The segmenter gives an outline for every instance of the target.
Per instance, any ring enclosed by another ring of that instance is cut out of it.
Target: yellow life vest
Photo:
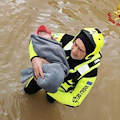
[[[98,67],[100,64],[100,60],[102,56],[101,57],[101,53],[99,53],[97,54],[90,59],[81,64],[80,64],[75,67],[73,68],[75,69],[71,69],[70,68],[69,73],[74,73],[78,71],[80,75],[77,80],[79,80],[85,75],[96,68],[98,68]],[[74,82],[71,78],[70,80],[66,80],[68,81],[61,84],[63,85],[61,85],[64,90],[64,91],[68,91],[69,88],[74,86],[75,83]],[[58,34],[53,34],[53,36],[59,43],[60,41],[65,34],[63,33],[56,33]],[[67,45],[62,48],[66,51],[69,50],[71,50],[71,48],[73,44],[73,40],[71,40]],[[69,57],[70,56],[66,56],[67,60]]]

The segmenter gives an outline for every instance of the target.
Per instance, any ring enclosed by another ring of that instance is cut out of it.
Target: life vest
[[[98,68],[98,67],[100,64],[100,60],[102,56],[101,53],[99,53],[97,54],[90,59],[86,61],[81,64],[79,64],[72,69],[69,70],[69,74],[73,73],[73,74],[77,72],[77,76],[76,79],[72,80],[74,79],[69,79],[63,83],[62,83],[61,87],[62,89],[60,90],[63,90],[67,92],[73,89],[74,89],[74,88],[79,80],[83,77],[88,73],[96,68]],[[60,42],[62,38],[65,34],[63,33],[59,33],[57,34],[53,34],[53,37],[59,42]],[[69,43],[64,46],[63,47],[64,50],[67,51],[71,50],[71,48],[73,44],[73,38],[72,40],[68,42]],[[70,56],[66,56],[67,60]]]

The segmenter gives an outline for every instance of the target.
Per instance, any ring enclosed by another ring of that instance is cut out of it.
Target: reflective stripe
[[[89,69],[85,72],[82,74],[81,75],[78,79],[78,80],[83,77],[83,76],[91,71],[96,68],[98,68],[98,67],[100,64],[100,62],[96,64],[91,67],[89,68],[91,69]]]
[[[97,59],[93,62],[96,64],[101,61],[99,60],[101,59]]]
[[[81,75],[90,69],[88,65],[89,64],[86,64],[84,65],[78,69],[78,71]]]
[[[73,44],[73,42],[71,40],[64,48],[64,50],[71,50],[71,48]]]
[[[84,65],[78,69],[78,71],[81,75],[88,71],[90,68],[88,64],[86,64]],[[100,62],[100,59],[96,59],[94,62],[94,64],[98,64],[96,63]],[[94,65],[93,64],[93,66],[94,66]]]

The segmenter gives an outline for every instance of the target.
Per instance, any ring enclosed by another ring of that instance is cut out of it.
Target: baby
[[[37,30],[34,34],[31,34],[31,39],[33,47],[34,50],[39,57],[45,59],[49,62],[49,64],[45,64],[45,62],[42,67],[44,75],[44,79],[43,80],[40,76],[37,80],[37,85],[44,89],[45,91],[53,93],[57,92],[58,87],[60,87],[62,82],[63,82],[65,77],[68,75],[69,71],[69,66],[67,62],[65,53],[61,46],[62,46],[62,44],[57,42],[53,37],[52,38],[51,31],[44,25],[40,26],[39,26]],[[34,76],[34,72],[32,68],[27,68],[29,69],[23,69],[21,72],[21,80],[22,84],[24,82],[32,76]]]
[[[51,39],[49,40],[53,39],[50,37],[52,36],[51,32],[45,25],[41,25],[41,27],[40,25],[35,33],[36,34],[47,39]]]

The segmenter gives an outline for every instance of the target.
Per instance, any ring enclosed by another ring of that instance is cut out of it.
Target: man
[[[59,87],[57,92],[53,94],[54,93],[47,93],[47,97],[50,103],[51,102],[57,101],[68,106],[75,107],[79,106],[81,103],[85,98],[91,89],[96,79],[97,75],[98,66],[100,65],[100,60],[102,56],[101,55],[100,51],[103,46],[104,42],[104,38],[100,31],[98,29],[92,28],[84,28],[86,29],[82,29],[75,37],[70,35],[64,34],[53,34],[53,36],[58,42],[62,42],[63,46],[63,50],[64,49],[66,54],[66,58],[69,64],[70,69],[69,71],[69,75],[65,78],[63,84],[62,82],[61,87]],[[49,64],[46,60],[42,58],[38,58],[36,54],[33,49],[32,43],[30,43],[29,50],[30,56],[35,74],[35,76],[37,79],[40,75],[43,79],[44,77],[44,75],[42,69],[42,65],[43,63],[47,63]],[[36,81],[33,79],[31,79],[25,87],[25,89],[24,89],[26,93],[31,94],[35,93],[41,89],[38,85],[37,87]]]

